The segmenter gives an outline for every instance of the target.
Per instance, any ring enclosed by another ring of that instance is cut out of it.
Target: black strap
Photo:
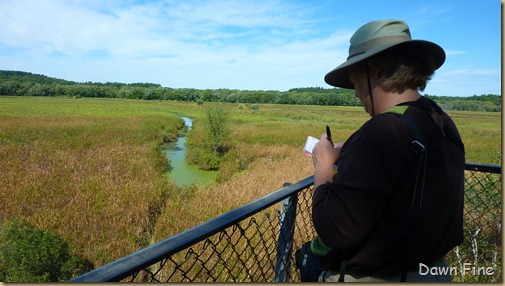
[[[339,273],[340,271],[338,282],[345,282],[345,277],[347,262],[347,260],[342,260]]]
[[[423,195],[426,170],[427,151],[427,147],[425,139],[417,125],[410,117],[404,114],[397,114],[409,128],[413,134],[414,138],[410,145],[411,150],[418,156],[418,167],[415,186],[413,194],[412,203],[408,215],[408,222],[407,249],[405,255],[405,259],[404,268],[401,274],[401,282],[405,282],[408,270],[408,266],[411,258],[412,242],[414,229],[419,221]]]
[[[414,120],[405,114],[396,114],[406,124],[413,135],[414,139],[411,143],[411,148],[418,157],[418,167],[414,192],[412,200],[412,204],[409,210],[408,217],[407,249],[405,255],[404,269],[401,274],[401,281],[405,283],[407,276],[409,263],[411,259],[414,233],[414,230],[420,219],[420,215],[422,203],[426,170],[427,152],[428,144],[433,144],[442,138],[446,138],[454,144],[464,153],[464,145],[460,138],[445,124],[440,119],[435,119],[443,114],[443,110],[432,100],[426,98],[422,98],[416,101],[403,103],[398,105],[417,107],[425,111],[433,120],[435,124],[439,126],[435,131],[430,133],[426,139],[423,135]]]
[[[436,113],[441,115],[445,112],[441,109],[435,101],[424,97],[419,98],[421,99],[415,101],[405,102],[398,104],[398,106],[411,106],[419,108],[425,111],[432,117],[433,117],[432,113]],[[443,124],[442,128],[436,132],[441,134],[438,136],[430,134],[427,139],[432,139],[426,142],[433,141],[437,141],[441,137],[446,137],[454,144],[464,153],[464,145],[460,138],[454,134],[454,133],[447,125]],[[436,138],[430,138],[434,136]]]
[[[416,183],[411,208],[415,208],[418,210],[420,210],[422,202],[422,197],[424,189],[424,185],[426,169],[427,151],[427,144],[425,139],[416,123],[408,116],[404,114],[399,114],[399,116],[407,125],[412,132],[414,136],[414,140],[410,143],[410,149],[419,157],[418,168],[416,179]],[[418,218],[414,219],[416,220],[410,221],[413,223],[417,223]]]

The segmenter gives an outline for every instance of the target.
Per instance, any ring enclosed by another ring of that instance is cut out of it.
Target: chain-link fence
[[[182,282],[300,282],[299,272],[295,269],[294,252],[305,242],[315,237],[311,216],[311,208],[313,185],[313,176],[291,185],[287,186],[265,197],[227,213],[189,230],[179,234],[76,278],[72,282],[93,281]],[[454,277],[454,281],[464,282],[487,281],[501,282],[502,267],[501,260],[501,167],[467,164],[465,195],[465,242],[450,253],[448,259],[450,266],[461,270]]]
[[[501,233],[502,219],[501,167],[481,166],[477,165],[467,164],[467,170],[465,174],[465,198],[464,221],[464,231],[465,241],[448,254],[448,260],[450,264],[458,268],[458,274],[453,277],[453,281],[466,282],[502,282],[502,237]]]

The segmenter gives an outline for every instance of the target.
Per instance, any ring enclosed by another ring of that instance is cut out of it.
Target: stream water
[[[215,181],[218,173],[217,171],[204,171],[199,169],[195,166],[186,163],[186,142],[187,140],[186,131],[179,131],[177,142],[165,144],[162,152],[170,162],[172,168],[168,175],[178,186],[186,186],[194,183],[204,185]],[[184,121],[188,131],[191,130],[193,121],[191,118],[181,117]]]

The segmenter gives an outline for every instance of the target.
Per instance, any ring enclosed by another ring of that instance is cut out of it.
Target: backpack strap
[[[410,117],[404,114],[397,114],[409,128],[414,136],[414,140],[410,144],[410,149],[417,155],[419,159],[418,164],[418,169],[416,179],[416,183],[414,191],[411,209],[413,208],[420,209],[422,204],[422,197],[424,189],[424,185],[426,169],[427,151],[427,144],[425,139],[417,125]],[[418,219],[417,218],[409,222],[417,223]]]
[[[454,144],[464,153],[464,146],[463,142],[459,138],[447,125],[442,122],[441,116],[444,112],[437,104],[437,103],[430,99],[423,97],[417,101],[405,102],[401,103],[396,106],[413,106],[421,109],[427,112],[432,119],[435,124],[439,127],[437,131],[432,134],[428,134],[427,142],[436,141],[440,138],[446,138],[450,140]]]
[[[408,270],[408,266],[411,258],[411,253],[413,237],[413,231],[415,227],[419,222],[423,196],[426,170],[427,152],[427,147],[425,139],[416,123],[408,116],[404,114],[399,114],[393,113],[396,115],[406,124],[413,135],[414,139],[410,144],[410,148],[418,158],[418,162],[416,180],[415,186],[413,194],[411,207],[409,208],[408,219],[409,229],[408,227],[407,245],[407,249],[405,253],[405,257],[404,268],[401,274],[401,282],[405,282]]]
[[[433,144],[442,138],[446,138],[460,149],[464,154],[464,144],[444,122],[441,117],[443,113],[442,109],[433,101],[426,98],[412,102],[405,102],[397,106],[412,106],[425,110],[430,117],[439,128],[429,134],[425,138],[414,120],[403,112],[402,114],[391,112],[400,118],[407,126],[414,138],[410,145],[410,149],[415,153],[418,158],[418,167],[414,191],[412,199],[412,204],[409,210],[408,217],[408,222],[407,249],[404,258],[404,268],[401,274],[400,282],[406,282],[408,267],[412,254],[412,249],[413,235],[415,227],[419,223],[423,196],[426,171],[427,155],[428,144]]]

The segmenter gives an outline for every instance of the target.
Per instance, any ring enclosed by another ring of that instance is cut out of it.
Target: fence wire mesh
[[[463,243],[448,254],[449,265],[457,267],[458,271],[458,275],[454,276],[453,280],[459,282],[502,282],[502,236],[501,232],[502,212],[501,173],[492,173],[476,171],[466,171],[465,178],[465,198],[464,221],[464,233],[465,239]]]
[[[314,238],[316,234],[312,224],[311,209],[313,186],[303,188],[282,203],[273,205],[216,233],[189,247],[156,262],[150,266],[122,280],[123,281],[150,282],[300,282],[300,276],[295,267],[294,252],[305,242]],[[460,269],[470,269],[465,273],[461,272],[452,279],[457,282],[501,282],[502,269],[501,224],[501,168],[498,174],[478,171],[465,171],[465,203],[464,220],[465,242],[448,254],[448,263]],[[478,267],[485,268],[490,267],[493,271],[492,275],[478,275]]]
[[[299,273],[295,270],[294,251],[304,242],[315,237],[315,232],[312,226],[310,207],[312,199],[312,186],[299,191],[296,197],[285,201],[286,205],[282,207],[277,204],[253,216],[241,221],[202,241],[181,252],[175,254],[166,259],[123,280],[124,281],[151,282],[289,282],[300,281]],[[295,210],[297,219],[293,221],[293,227],[286,226],[282,228],[281,225],[287,221],[286,219]],[[286,229],[288,233],[284,233],[281,229]]]

